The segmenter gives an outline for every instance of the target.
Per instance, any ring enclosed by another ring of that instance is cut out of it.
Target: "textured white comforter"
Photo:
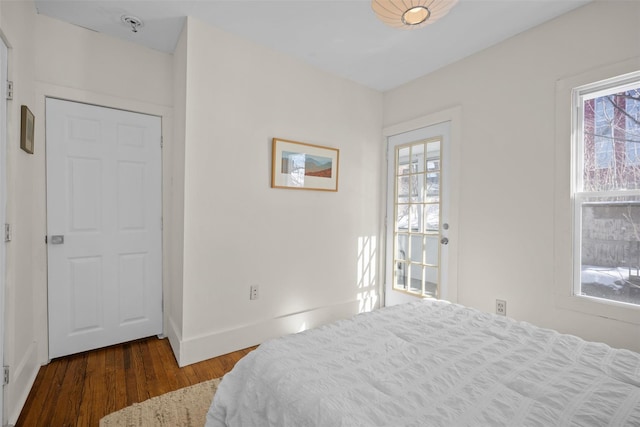
[[[613,349],[603,344],[586,342],[578,338],[452,304],[428,300],[383,309],[315,329],[266,342],[241,360],[221,382],[207,416],[207,427],[310,426],[329,427],[352,426],[640,426],[640,355],[630,351]]]

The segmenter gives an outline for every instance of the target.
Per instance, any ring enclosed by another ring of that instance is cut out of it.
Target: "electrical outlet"
[[[250,300],[257,300],[259,296],[259,289],[258,285],[252,285],[250,288]]]
[[[496,314],[504,316],[506,316],[506,301],[504,300],[496,299]]]

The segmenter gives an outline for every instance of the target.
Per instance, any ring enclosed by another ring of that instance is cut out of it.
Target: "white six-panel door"
[[[161,166],[161,121],[159,117],[49,98],[46,102],[47,201],[49,356],[53,358],[162,333]]]

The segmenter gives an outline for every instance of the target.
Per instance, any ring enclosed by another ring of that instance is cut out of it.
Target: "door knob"
[[[449,239],[447,237],[443,237],[441,240],[441,244],[446,245],[449,243]]]
[[[50,243],[53,245],[63,244],[64,242],[64,235],[53,235],[52,234]]]

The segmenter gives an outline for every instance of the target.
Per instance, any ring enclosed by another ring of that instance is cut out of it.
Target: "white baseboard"
[[[315,327],[333,321],[350,317],[358,313],[360,303],[357,299],[344,303],[311,309],[304,311],[290,314],[256,323],[222,331],[216,331],[209,334],[180,340],[178,332],[174,327],[175,325],[170,321],[168,336],[180,367],[186,366],[204,360],[256,345],[273,338]]]
[[[4,391],[6,405],[5,409],[8,415],[8,422],[10,425],[16,423],[18,419],[34,383],[40,368],[38,361],[37,346],[34,341],[25,353],[24,356],[15,367],[10,367],[10,380]]]
[[[175,357],[179,364],[180,359],[182,335],[179,329],[175,323],[172,318],[168,318],[167,327],[165,330],[165,334],[172,348]]]

